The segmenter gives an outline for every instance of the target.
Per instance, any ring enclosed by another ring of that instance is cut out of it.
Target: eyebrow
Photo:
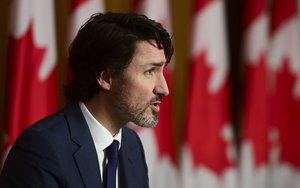
[[[151,63],[150,64],[150,65],[158,67],[166,66],[166,63],[164,62],[153,62]]]

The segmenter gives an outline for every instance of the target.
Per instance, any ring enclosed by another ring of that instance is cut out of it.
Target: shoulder
[[[41,120],[31,126],[21,133],[21,134],[14,143],[12,147],[9,152],[4,164],[1,175],[1,185],[6,184],[10,187],[13,186],[9,183],[14,183],[10,180],[13,178],[15,183],[21,187],[23,185],[30,185],[34,186],[41,185],[42,181],[47,179],[47,186],[43,187],[60,187],[56,184],[64,184],[60,180],[63,175],[61,174],[61,170],[57,162],[59,152],[55,149],[55,145],[59,145],[57,139],[58,135],[55,135],[55,132],[62,132],[56,130],[59,126],[57,126],[58,122],[64,122],[61,113],[57,113]]]
[[[21,133],[18,139],[26,138],[29,137],[34,139],[35,138],[39,138],[40,135],[41,137],[42,138],[47,138],[47,135],[51,135],[51,137],[54,136],[53,140],[54,138],[64,131],[61,130],[67,130],[67,122],[63,112],[61,111],[46,117],[42,119],[30,126],[25,130]],[[36,136],[31,136],[34,135]]]
[[[25,130],[21,133],[20,137],[26,137],[30,135],[30,137],[34,138],[32,135],[39,135],[37,138],[40,136],[41,138],[45,138],[50,137],[49,139],[51,139],[54,143],[59,137],[63,137],[66,135],[64,134],[69,134],[70,128],[70,120],[74,117],[81,120],[80,115],[80,111],[79,106],[74,104],[70,104],[65,107],[59,111],[40,120],[30,126]],[[74,122],[73,125],[75,124]]]
[[[15,148],[27,148],[30,150],[35,150],[39,152],[43,152],[47,153],[53,148],[61,148],[69,146],[70,143],[72,143],[70,134],[70,124],[68,121],[68,117],[66,114],[67,109],[66,107],[61,110],[38,121],[23,131],[18,137],[13,145],[12,150]]]
[[[40,154],[44,153],[48,153],[54,146],[52,145],[58,145],[57,143],[62,141],[62,140],[68,133],[68,127],[66,121],[62,112],[59,112],[42,119],[30,126],[21,133],[16,140],[12,147],[11,152],[13,152],[20,149],[32,152],[34,151]]]

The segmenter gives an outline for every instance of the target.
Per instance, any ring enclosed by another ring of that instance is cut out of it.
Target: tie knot
[[[107,157],[108,157],[108,160],[112,160],[110,159],[114,160],[118,159],[118,152],[119,142],[116,140],[115,140],[111,143],[113,144],[111,144],[105,149]]]

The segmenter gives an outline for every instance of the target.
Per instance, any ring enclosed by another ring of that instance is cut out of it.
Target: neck
[[[94,98],[84,103],[87,108],[96,120],[112,134],[112,136],[116,135],[123,126],[126,123],[117,120],[118,118],[113,115],[114,114],[110,112],[110,110],[109,106],[106,106],[106,103],[96,99],[98,98]]]

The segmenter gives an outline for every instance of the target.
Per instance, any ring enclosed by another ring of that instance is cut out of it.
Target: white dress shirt
[[[90,131],[96,148],[98,159],[101,178],[103,181],[103,170],[107,163],[107,159],[105,156],[104,150],[114,141],[112,140],[117,140],[119,143],[119,150],[121,146],[121,142],[122,128],[116,135],[112,136],[112,135],[101,123],[97,121],[89,111],[83,102],[79,102],[80,107],[86,121],[88,125]],[[116,180],[117,186],[118,188],[118,171],[117,173]]]

